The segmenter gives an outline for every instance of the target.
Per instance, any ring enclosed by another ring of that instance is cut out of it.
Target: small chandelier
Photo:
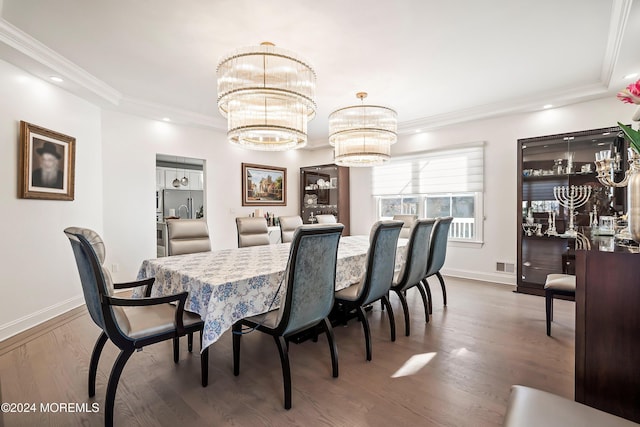
[[[390,160],[390,146],[397,141],[397,112],[386,107],[364,104],[364,100],[367,96],[367,92],[360,92],[356,94],[363,104],[339,109],[329,115],[329,143],[335,147],[334,155],[335,163],[341,166],[347,166],[364,167],[380,165]]]
[[[217,69],[218,108],[221,114],[228,119],[228,140],[232,143],[249,149],[279,151],[304,147],[307,142],[307,122],[315,116],[316,106],[314,99],[315,93],[316,76],[314,70],[304,61],[298,58],[291,52],[275,47],[272,43],[264,42],[259,46],[243,48],[224,57],[220,62]]]

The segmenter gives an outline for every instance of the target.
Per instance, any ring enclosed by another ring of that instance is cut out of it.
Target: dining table
[[[185,310],[199,314],[204,321],[202,348],[206,348],[215,342],[240,319],[259,314],[278,308],[290,251],[290,242],[268,245],[218,250],[144,260],[138,272],[138,279],[155,278],[151,296],[162,296],[188,291]],[[364,273],[370,236],[347,236],[340,239],[337,256],[335,289],[339,290],[359,281]],[[405,264],[407,239],[399,239],[396,254],[396,269]],[[133,298],[144,297],[144,287],[138,287],[133,292]]]

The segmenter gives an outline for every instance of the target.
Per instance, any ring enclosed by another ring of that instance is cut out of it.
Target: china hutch
[[[612,242],[614,220],[625,212],[626,199],[624,187],[617,189],[604,186],[597,180],[594,162],[596,152],[609,150],[615,161],[615,181],[621,180],[627,165],[625,140],[618,126],[556,135],[522,139],[518,140],[518,173],[517,292],[542,295],[547,275],[551,273],[575,274],[575,254],[576,242],[580,248],[580,236],[596,234],[610,235],[608,242]],[[572,197],[574,201],[573,221],[571,221],[568,203]],[[602,224],[612,224],[611,230],[605,231]]]
[[[331,214],[336,216],[338,222],[344,225],[343,235],[348,236],[350,232],[349,180],[349,168],[333,164],[305,167],[300,168],[300,189],[301,193],[300,202],[300,214],[305,224],[317,224],[316,215]]]

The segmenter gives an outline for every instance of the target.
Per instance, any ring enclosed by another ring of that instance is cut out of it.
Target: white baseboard
[[[515,286],[516,284],[516,278],[515,274],[509,273],[489,273],[465,270],[457,269],[442,269],[441,273],[446,276],[456,277],[460,278],[484,281],[494,283]]]
[[[19,333],[38,325],[57,316],[65,313],[75,308],[84,304],[84,299],[82,295],[77,296],[45,308],[0,326],[0,342]]]

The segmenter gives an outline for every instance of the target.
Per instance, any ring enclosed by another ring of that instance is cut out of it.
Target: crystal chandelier
[[[217,69],[218,108],[221,114],[228,119],[228,140],[233,144],[256,150],[286,150],[304,147],[307,142],[307,122],[315,116],[316,106],[314,99],[315,93],[316,76],[314,70],[305,62],[286,50],[275,47],[272,43],[264,42],[259,46],[243,48],[225,56],[220,62]]]
[[[380,165],[390,160],[390,146],[397,141],[397,112],[387,107],[363,104],[368,93],[360,92],[355,95],[361,100],[361,105],[351,106],[334,111],[329,117],[329,141],[335,150],[334,155],[335,163],[341,166],[348,166],[363,167]]]

